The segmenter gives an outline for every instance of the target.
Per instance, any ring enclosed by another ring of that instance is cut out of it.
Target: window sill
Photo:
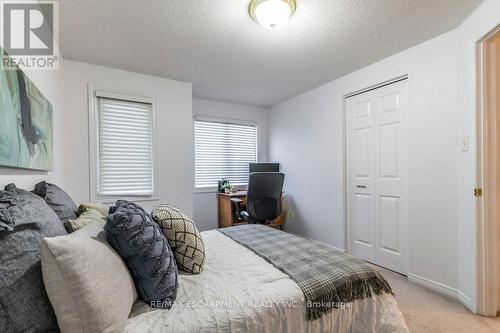
[[[218,193],[218,192],[217,188],[195,188],[193,192],[193,194],[214,193]],[[235,187],[237,191],[246,191],[247,187],[246,185],[237,185],[233,186]]]
[[[105,204],[112,204],[116,203],[116,201],[120,200],[124,200],[132,202],[157,202],[159,201],[159,197],[155,195],[150,197],[133,196],[111,197],[98,197],[93,199],[93,202]]]
[[[216,193],[219,191],[215,188],[195,188],[193,192],[193,194],[197,194],[212,193]]]

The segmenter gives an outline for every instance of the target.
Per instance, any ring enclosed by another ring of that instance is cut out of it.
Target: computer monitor
[[[278,163],[250,163],[249,166],[249,173],[258,172],[279,172],[280,170],[280,164]]]

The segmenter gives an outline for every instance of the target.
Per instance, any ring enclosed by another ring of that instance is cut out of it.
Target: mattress
[[[315,320],[309,322],[306,318],[306,303],[304,295],[298,285],[285,274],[251,251],[215,230],[200,233],[205,244],[206,258],[203,273],[195,275],[180,274],[178,294],[175,304],[170,310],[154,309],[140,301],[135,304],[126,327],[126,332],[287,332],[408,332],[407,326],[394,298],[391,294],[384,294],[345,304]]]

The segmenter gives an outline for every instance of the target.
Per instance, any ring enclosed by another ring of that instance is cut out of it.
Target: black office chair
[[[247,191],[247,196],[246,211],[240,211],[239,206],[241,199],[235,198],[231,199],[232,202],[236,204],[236,211],[239,216],[239,219],[249,223],[270,223],[280,215],[282,208],[281,201],[284,179],[285,174],[277,172],[256,172],[250,174]]]

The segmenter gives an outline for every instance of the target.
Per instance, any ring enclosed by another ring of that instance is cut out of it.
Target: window
[[[215,120],[195,118],[194,124],[195,146],[195,184],[196,188],[217,188],[217,181],[223,178],[227,178],[232,185],[243,185],[248,183],[249,163],[256,161],[257,153],[257,128],[255,124],[247,124],[221,120]]]
[[[95,92],[93,120],[94,126],[92,137],[91,148],[94,152],[92,190],[95,200],[99,201],[112,200],[116,198],[131,197],[138,200],[142,198],[152,198],[155,194],[153,111],[153,105],[152,98],[113,93],[99,90]]]

